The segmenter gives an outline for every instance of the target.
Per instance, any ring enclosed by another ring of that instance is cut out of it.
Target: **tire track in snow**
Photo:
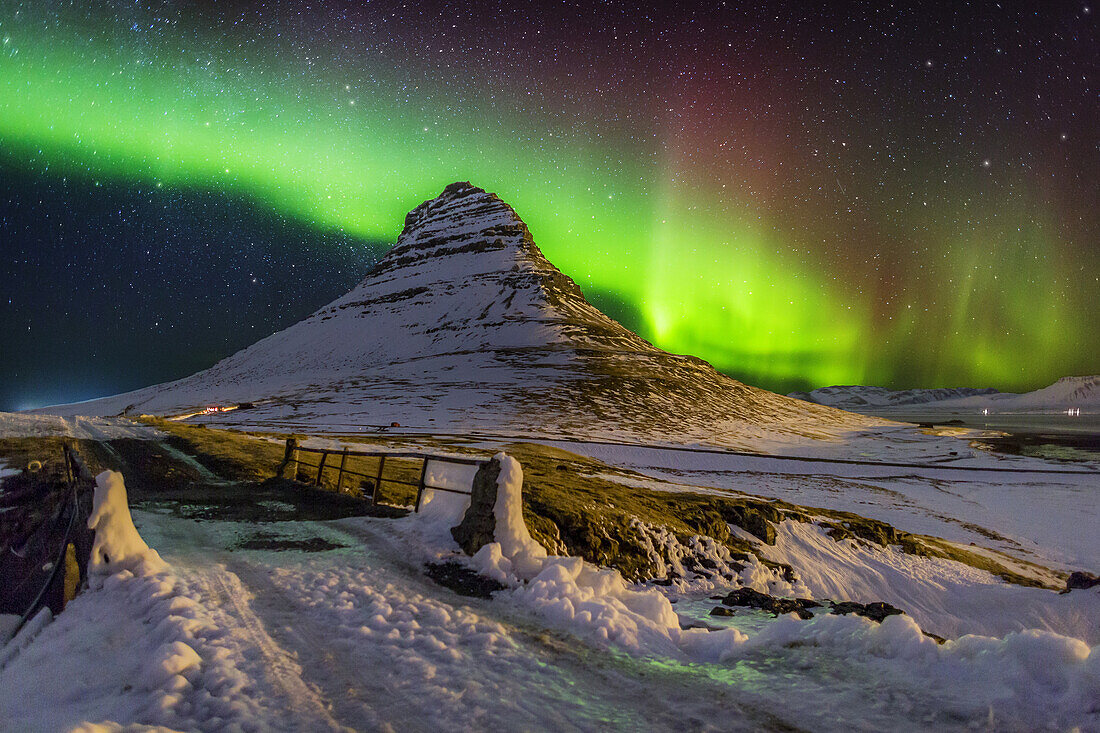
[[[226,612],[239,622],[235,627],[244,633],[263,659],[263,668],[270,681],[280,689],[290,703],[288,713],[293,713],[292,719],[299,718],[288,728],[299,730],[323,730],[344,731],[349,729],[337,722],[329,711],[329,707],[317,692],[302,679],[302,669],[292,658],[292,654],[278,644],[267,631],[263,622],[251,607],[248,591],[237,576],[222,565],[215,565],[203,572],[193,567],[184,571],[188,581],[199,587],[213,599],[214,606]]]

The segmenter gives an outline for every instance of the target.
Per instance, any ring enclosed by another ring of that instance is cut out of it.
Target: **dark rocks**
[[[776,534],[773,524],[781,521],[782,517],[778,510],[766,504],[761,503],[747,504],[722,506],[722,514],[724,520],[741,528],[760,539],[769,545],[774,545],[776,541]]]
[[[754,608],[778,615],[790,613],[794,613],[804,620],[810,619],[813,615],[808,609],[821,607],[820,603],[807,599],[792,599],[775,597],[746,587],[733,591],[721,599],[722,605]],[[831,602],[831,613],[838,615],[854,614],[880,622],[887,617],[904,613],[899,609],[885,602],[877,602],[866,604],[848,601]],[[709,614],[716,616],[731,616],[734,612],[721,607],[715,607]]]
[[[494,511],[497,495],[497,481],[501,468],[500,462],[494,458],[480,467],[473,480],[471,502],[460,524],[451,529],[452,536],[467,554],[472,556],[485,545],[495,541],[495,516]]]
[[[766,611],[778,615],[795,612],[802,620],[810,619],[814,615],[807,610],[822,605],[812,600],[806,599],[789,599],[772,596],[747,587],[730,592],[722,601],[724,606],[741,606]]]
[[[1100,585],[1100,576],[1082,571],[1075,571],[1068,577],[1066,585],[1066,591],[1077,589],[1088,589]]]
[[[885,602],[877,602],[865,604],[847,601],[832,604],[831,613],[837,615],[853,614],[871,619],[880,623],[889,616],[903,614],[903,611]]]
[[[858,539],[885,547],[890,546],[899,546],[905,553],[920,555],[927,554],[925,548],[917,538],[907,532],[901,531],[884,522],[867,518],[853,516],[831,526],[827,533],[832,539],[839,541],[846,539]]]
[[[710,611],[709,615],[713,616],[728,617],[733,617],[736,613],[733,609],[727,608],[723,606],[716,606]]]
[[[456,562],[444,562],[442,563],[430,563],[425,566],[425,571],[431,579],[461,595],[469,597],[490,598],[493,592],[505,589],[504,585],[494,579],[479,574],[473,570]]]

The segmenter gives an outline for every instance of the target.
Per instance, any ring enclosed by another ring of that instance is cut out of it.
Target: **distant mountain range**
[[[797,401],[736,382],[698,358],[670,354],[658,349],[588,304],[577,285],[545,258],[517,213],[499,197],[467,183],[456,183],[409,213],[396,244],[352,291],[299,322],[187,378],[108,398],[40,410],[57,414],[174,414],[245,404],[249,423],[292,421],[354,426],[399,424],[451,432],[495,431],[738,445],[784,435],[824,437],[880,423],[873,419]]]
[[[1100,411],[1100,375],[1066,377],[1047,387],[1023,394],[1003,393],[991,388],[929,389],[918,389],[895,391],[878,387],[860,386],[838,386],[826,387],[807,392],[793,392],[790,397],[818,404],[857,411],[919,408],[950,411],[976,411],[987,410],[998,413],[1051,412],[1077,408],[1087,412]]]

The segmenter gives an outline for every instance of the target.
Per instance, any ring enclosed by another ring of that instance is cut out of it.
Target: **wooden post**
[[[67,479],[70,486],[74,481],[73,463],[71,453],[74,450],[71,444],[66,443],[63,450],[65,461]]]
[[[325,466],[328,454],[328,452],[326,451],[321,453],[320,461],[318,466],[318,470],[315,482],[319,488],[322,484],[322,476]]]
[[[70,472],[73,480],[79,480],[87,482],[94,482],[94,478],[87,467],[77,450],[71,445],[65,446],[65,453]]]
[[[342,482],[347,462],[349,449],[346,446],[343,451],[339,468],[337,483],[336,488],[337,493],[342,493]]]
[[[296,480],[297,476],[299,455],[298,450],[298,441],[294,438],[287,438],[283,462],[280,465],[277,472],[278,477],[282,479]]]
[[[425,487],[425,478],[429,459],[426,456],[423,460],[422,470],[420,476],[418,484],[415,506],[415,511],[418,512],[420,508],[423,494]]]
[[[377,504],[381,481],[382,481],[385,456],[381,455],[379,458],[379,464],[377,476],[372,495],[372,504]]]

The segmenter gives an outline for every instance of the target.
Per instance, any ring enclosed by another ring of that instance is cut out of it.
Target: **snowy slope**
[[[55,414],[183,413],[212,404],[257,403],[249,417],[382,425],[392,422],[447,430],[519,429],[550,434],[640,436],[650,439],[738,444],[753,436],[826,436],[872,424],[868,419],[806,404],[735,382],[697,358],[669,354],[656,348],[588,304],[575,283],[546,260],[518,215],[498,197],[466,183],[456,183],[409,213],[398,242],[355,289],[300,322],[188,378],[110,398],[42,410]]]
[[[1071,408],[1080,408],[1085,411],[1100,411],[1100,375],[1065,377],[1046,387],[1025,394],[1001,393],[991,389],[960,388],[956,389],[919,389],[896,391],[871,386],[835,386],[816,389],[810,392],[791,392],[790,397],[843,409],[858,410],[918,406],[922,409],[967,410],[987,409],[998,412],[1036,412],[1059,411]]]
[[[992,395],[984,398],[972,398],[952,403],[952,405],[962,408],[973,406],[1002,412],[1049,411],[1058,411],[1069,408],[1079,408],[1085,411],[1095,412],[1100,409],[1100,374],[1091,376],[1065,377],[1047,387],[1027,393],[1017,395],[1013,394]]]

